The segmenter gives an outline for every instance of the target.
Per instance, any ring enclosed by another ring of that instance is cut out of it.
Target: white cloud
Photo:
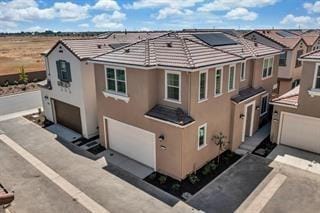
[[[56,13],[56,16],[64,20],[69,21],[74,21],[84,19],[88,17],[88,11],[90,7],[89,5],[80,5],[69,2],[57,2],[55,3],[54,3],[53,7]]]
[[[89,24],[86,23],[83,23],[78,25],[80,28],[89,28]]]
[[[185,16],[192,15],[193,13],[193,11],[188,9],[183,9],[182,11],[182,9],[166,7],[167,8],[160,9],[158,15],[156,17],[157,21],[158,20],[164,19],[170,16]]]
[[[94,6],[92,7],[93,9],[108,10],[120,10],[120,7],[116,1],[112,0],[98,0]]]
[[[306,10],[310,13],[320,13],[320,1],[317,1],[313,3],[304,3],[303,5]]]
[[[45,29],[39,26],[32,26],[34,27],[30,27],[24,30],[24,31],[31,32],[43,32],[48,29]]]
[[[280,0],[213,0],[215,1],[205,4],[198,8],[198,10],[203,12],[220,11],[230,10],[232,9],[241,7],[246,8],[262,7],[272,5],[279,1]]]
[[[96,28],[105,29],[105,30],[118,29],[124,28],[123,23],[122,23],[126,18],[126,14],[123,13],[118,11],[115,11],[111,14],[104,13],[94,16],[96,17],[93,17],[92,21],[95,25]]]
[[[235,8],[227,13],[225,17],[232,20],[240,20],[251,21],[255,20],[258,16],[258,14],[257,13],[248,11],[246,8]]]
[[[162,7],[179,8],[183,8],[192,7],[196,5],[196,4],[205,1],[203,0],[138,0],[130,4],[128,4],[124,6],[128,9],[133,9],[152,8]]]
[[[288,14],[287,16],[282,19],[280,23],[284,25],[292,26],[297,27],[306,27],[310,26],[314,24],[313,22],[314,22],[313,18],[309,16],[295,16],[291,14]]]

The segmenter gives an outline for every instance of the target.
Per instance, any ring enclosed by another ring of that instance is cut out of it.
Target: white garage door
[[[109,148],[120,153],[125,155],[152,168],[155,168],[155,134],[151,132],[123,123],[113,119],[107,118],[107,124],[109,144]]]
[[[281,134],[280,132],[279,143],[283,144],[301,149],[313,152],[320,153],[320,119],[315,118],[311,117],[294,114],[288,113],[283,113],[282,120],[282,124],[280,128]]]

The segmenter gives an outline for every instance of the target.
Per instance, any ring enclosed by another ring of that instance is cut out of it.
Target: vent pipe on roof
[[[98,49],[101,49],[102,47],[101,43],[100,45],[99,43],[97,46]]]
[[[168,42],[167,45],[167,47],[171,48],[172,46],[172,42]]]
[[[125,53],[129,53],[130,51],[130,49],[125,49]]]
[[[254,46],[257,47],[258,47],[258,43],[256,42],[254,42]]]

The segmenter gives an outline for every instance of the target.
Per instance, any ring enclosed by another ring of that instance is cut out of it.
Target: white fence
[[[42,107],[42,103],[40,89],[36,91],[28,92],[12,95],[0,97],[0,116],[3,115],[20,112]]]

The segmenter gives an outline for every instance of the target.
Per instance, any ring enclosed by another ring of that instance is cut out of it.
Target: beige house
[[[100,56],[92,58],[89,62],[94,64],[98,119],[101,143],[108,148],[112,149],[140,162],[162,173],[178,179],[182,179],[218,155],[218,148],[212,139],[215,134],[221,132],[228,138],[230,150],[235,150],[248,137],[252,136],[268,115],[268,102],[277,82],[279,56],[280,50],[221,32],[193,32],[170,33],[156,38],[143,40]]]
[[[319,108],[320,104],[320,50],[315,51],[304,55],[300,58],[303,64],[303,68],[300,85],[287,93],[273,100],[272,103],[274,105],[272,125],[271,138],[274,143],[282,144],[295,147],[313,152],[320,153],[320,145],[319,141],[320,135],[320,112]]]
[[[301,62],[297,59],[302,55],[313,49],[313,47],[317,47],[317,42],[319,37],[312,33],[309,33],[305,35],[301,32],[300,34],[294,31],[282,30],[254,30],[245,35],[245,38],[279,49],[282,50],[279,61],[278,80],[278,86],[279,94],[281,95],[287,92],[296,86],[299,85],[300,81],[302,68]]]

